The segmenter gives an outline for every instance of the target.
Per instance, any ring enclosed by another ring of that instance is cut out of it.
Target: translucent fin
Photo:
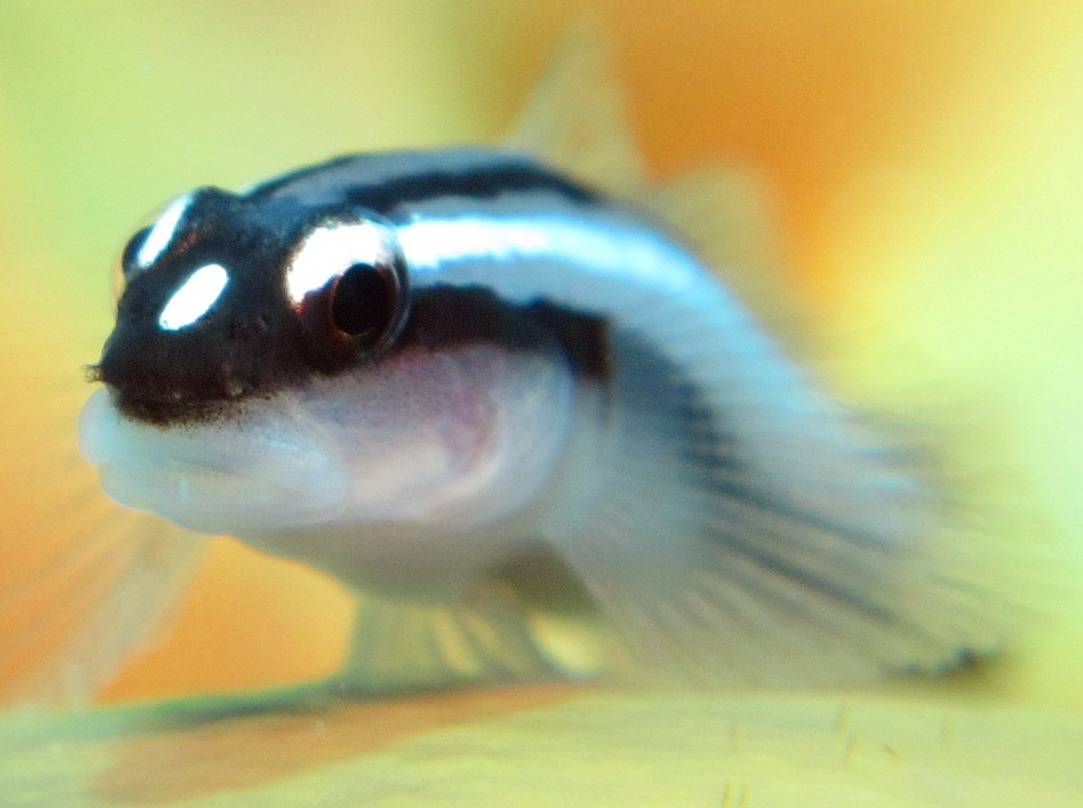
[[[770,201],[760,181],[749,171],[721,164],[697,169],[658,188],[646,185],[642,163],[631,131],[611,49],[605,37],[587,26],[568,35],[552,58],[547,72],[524,108],[515,128],[504,144],[510,149],[530,153],[597,189],[646,209],[675,230],[722,278],[769,329],[799,355],[809,354],[805,310],[783,273],[785,263]]]
[[[610,50],[603,37],[590,29],[582,28],[568,35],[552,59],[547,73],[524,108],[517,125],[505,143],[509,149],[529,153],[594,187],[615,195],[630,195],[642,185],[642,168],[626,118],[623,97],[613,66]]]
[[[782,238],[777,229],[777,218],[763,183],[749,171],[719,164],[694,170],[642,196],[645,206],[674,229],[737,295],[762,324],[792,352],[805,357],[809,354],[808,306],[798,299],[794,284],[785,275],[786,260],[781,248]]]
[[[612,357],[619,370],[617,427],[602,468],[606,470],[592,519],[581,530],[549,537],[614,627],[617,642],[606,666],[623,675],[713,684],[802,685],[871,680],[896,670],[936,670],[997,649],[1001,635],[988,614],[990,594],[967,536],[952,533],[941,505],[921,482],[913,459],[880,443],[865,427],[840,411],[825,410],[822,421],[809,421],[809,434],[749,435],[704,399],[676,368],[628,335],[616,335]],[[777,471],[754,464],[744,442],[779,440]]]
[[[388,600],[365,594],[360,597],[349,658],[336,678],[339,688],[356,692],[385,694],[389,692],[420,690],[475,683],[525,682],[551,678],[555,671],[536,645],[524,612],[512,596],[482,582],[457,601],[445,603]]]
[[[0,409],[5,415],[0,431],[3,453],[0,478],[5,524],[0,539],[0,696],[6,704],[44,703],[69,705],[86,701],[114,675],[133,649],[145,641],[171,610],[197,564],[204,541],[149,516],[123,511],[100,494],[95,473],[77,453],[76,422],[78,411],[89,390],[83,381],[72,334],[43,333],[46,322],[27,317],[15,330],[21,337],[0,347],[0,360],[5,368],[5,386],[0,392]],[[43,302],[38,310],[20,300],[22,311],[49,310]]]

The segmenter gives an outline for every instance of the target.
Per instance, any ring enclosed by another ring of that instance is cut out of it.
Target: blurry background
[[[1083,705],[1074,674],[1083,664],[1083,499],[1078,488],[1083,475],[1083,317],[1083,7],[1058,0],[874,3],[857,0],[722,2],[408,0],[152,4],[135,2],[7,0],[0,8],[0,348],[0,586],[13,586],[34,550],[19,541],[58,517],[45,504],[69,476],[56,440],[72,445],[78,406],[88,393],[80,366],[94,361],[111,324],[110,267],[140,219],[182,190],[204,183],[236,188],[302,164],[357,150],[499,139],[571,23],[591,22],[612,37],[637,137],[653,174],[664,178],[708,162],[725,162],[756,174],[778,220],[784,272],[822,330],[833,383],[850,397],[948,425],[961,469],[981,478],[1003,531],[1041,556],[1032,586],[1051,592],[1049,616],[1009,666],[1011,691],[1030,700]],[[285,682],[329,672],[341,653],[350,614],[349,597],[316,573],[258,555],[226,540],[216,541],[169,633],[130,663],[105,695],[118,699]]]

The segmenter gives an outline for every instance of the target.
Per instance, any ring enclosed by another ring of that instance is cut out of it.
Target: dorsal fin
[[[594,187],[615,195],[627,196],[642,185],[642,169],[626,118],[624,102],[614,70],[611,48],[602,36],[591,29],[579,28],[568,35],[551,60],[546,73],[523,109],[518,122],[505,144],[508,148],[533,154],[555,167]]]
[[[808,309],[786,277],[784,250],[769,196],[762,182],[750,171],[722,164],[711,164],[684,174],[645,195],[642,201],[648,209],[672,227],[737,295],[746,306],[791,355],[806,357],[810,354]]]
[[[611,46],[604,36],[592,28],[583,27],[573,30],[560,45],[505,145],[512,150],[527,152],[597,189],[646,208],[682,235],[778,338],[797,354],[807,353],[808,328],[803,309],[780,269],[784,266],[780,241],[767,195],[754,176],[733,166],[713,165],[687,173],[660,187],[648,187],[629,123]]]

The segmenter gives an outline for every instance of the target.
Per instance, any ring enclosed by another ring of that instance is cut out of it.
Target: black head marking
[[[372,169],[384,155],[350,155],[298,170],[261,184],[253,190],[253,196],[267,198],[283,195],[314,194],[345,204],[355,205],[380,214],[392,216],[398,208],[444,197],[478,200],[491,199],[510,192],[544,192],[553,194],[570,203],[584,205],[601,203],[602,199],[594,190],[577,183],[539,163],[524,157],[488,150],[468,150],[453,151],[460,159],[448,159],[447,153],[431,152],[391,153],[391,157],[409,156],[414,168],[387,178],[377,171],[378,178],[372,176]],[[338,182],[340,177],[350,177],[350,182]],[[465,162],[461,159],[465,154],[474,158]]]
[[[183,197],[183,212],[175,222],[158,223],[134,236],[123,254],[125,288],[118,302],[117,322],[92,375],[112,387],[119,406],[130,415],[156,423],[201,417],[219,410],[224,401],[267,393],[308,378],[314,373],[335,373],[353,366],[362,352],[385,347],[400,327],[406,311],[405,269],[390,237],[366,264],[365,243],[353,251],[313,249],[314,239],[333,242],[344,227],[359,227],[376,236],[387,235],[379,222],[355,210],[304,209],[294,200],[254,200],[206,187]],[[292,270],[304,264],[309,274],[300,287],[288,285]],[[360,313],[346,311],[345,296],[360,304]],[[369,329],[364,318],[379,322]],[[333,264],[321,268],[321,259]]]
[[[575,204],[592,204],[595,195],[541,166],[504,155],[483,159],[473,152],[459,169],[437,155],[421,160],[415,171],[378,179],[370,172],[384,163],[375,155],[346,158],[289,174],[239,195],[214,188],[200,188],[173,201],[152,226],[137,232],[122,256],[123,290],[117,303],[117,322],[90,377],[110,385],[117,405],[127,414],[149,422],[170,423],[221,414],[238,398],[267,395],[313,378],[347,371],[397,346],[431,348],[451,342],[489,340],[519,351],[556,339],[578,373],[600,377],[607,375],[605,323],[540,303],[515,307],[479,289],[456,291],[449,286],[411,290],[408,270],[392,223],[382,217],[404,203],[438,197],[485,199],[514,191],[551,193]],[[539,327],[551,335],[548,341],[532,333]]]

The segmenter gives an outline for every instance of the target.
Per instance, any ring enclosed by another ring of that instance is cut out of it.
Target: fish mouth
[[[121,505],[158,514],[182,526],[204,533],[239,535],[274,528],[309,526],[332,520],[348,493],[348,474],[341,459],[327,439],[287,402],[274,398],[241,404],[226,418],[169,426],[149,424],[126,417],[117,405],[112,390],[98,389],[84,406],[79,419],[79,444],[84,459],[98,467],[103,490]]]

